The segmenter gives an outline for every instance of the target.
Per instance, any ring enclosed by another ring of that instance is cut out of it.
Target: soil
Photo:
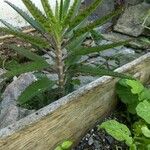
[[[102,123],[100,122],[83,137],[78,145],[73,149],[71,150],[128,150],[128,147],[124,144],[126,143],[116,141],[114,138],[107,134],[104,130],[99,130],[98,132],[98,125],[99,125]],[[121,123],[125,123],[127,126],[129,123],[126,119],[125,115],[121,112],[122,106],[119,106],[118,110],[114,111],[116,112],[111,112],[113,113],[102,121],[104,121],[114,119],[120,122]]]

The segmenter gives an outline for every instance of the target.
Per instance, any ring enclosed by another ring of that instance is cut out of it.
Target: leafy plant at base
[[[132,118],[130,119],[136,118],[136,122],[134,119],[134,123],[131,125],[131,129],[130,129],[125,125],[118,122],[114,120],[110,120],[103,123],[99,126],[99,129],[105,129],[107,133],[114,137],[116,140],[121,141],[125,141],[125,142],[130,148],[130,150],[150,150],[150,89],[144,87],[138,80],[133,80],[123,79],[118,82],[117,87],[117,93],[119,96],[122,102],[127,105],[127,110],[132,114]]]
[[[71,141],[64,141],[61,145],[57,146],[54,150],[70,150],[73,144]]]
[[[14,46],[10,45],[9,48],[26,57],[29,61],[25,64],[23,64],[19,67],[10,69],[4,76],[8,78],[19,75],[26,72],[38,71],[42,71],[45,69],[58,75],[58,82],[55,83],[60,97],[64,95],[73,90],[73,80],[72,78],[78,74],[92,74],[93,76],[108,75],[118,77],[130,78],[125,75],[100,68],[94,68],[90,66],[85,65],[84,63],[79,61],[81,57],[88,54],[105,50],[122,45],[127,44],[128,41],[117,42],[115,43],[99,46],[89,48],[82,45],[88,34],[95,28],[105,23],[113,17],[121,13],[123,9],[118,9],[95,21],[88,23],[87,19],[89,15],[91,15],[100,4],[101,4],[102,0],[94,0],[92,4],[84,10],[80,12],[79,10],[82,0],[74,0],[72,5],[70,5],[70,1],[66,0],[62,0],[59,4],[57,0],[56,1],[56,5],[55,12],[53,12],[48,0],[41,0],[41,2],[44,10],[44,14],[33,4],[31,0],[22,0],[22,1],[28,10],[30,12],[31,16],[26,13],[18,7],[11,3],[7,1],[5,2],[10,6],[28,22],[40,35],[31,35],[23,33],[21,30],[14,27],[5,21],[1,20],[1,22],[7,27],[0,27],[0,31],[5,33],[14,35],[22,40],[31,44],[32,48],[34,48],[35,53],[27,48]],[[22,98],[20,98],[20,103],[28,102],[30,100],[28,95],[28,90],[33,90],[34,93],[36,91],[35,84],[43,84],[40,82],[36,82],[28,88],[26,92],[24,92]],[[48,64],[44,58],[37,54],[37,50],[38,51],[45,53],[51,57],[55,64],[53,65]],[[53,88],[53,84],[51,84],[51,89],[49,88],[49,92]],[[46,90],[47,88],[42,87]],[[28,99],[25,100],[26,96]],[[44,85],[47,87],[47,84]]]
[[[125,143],[129,146],[131,146],[133,144],[133,140],[131,136],[131,133],[127,126],[123,124],[121,124],[114,120],[109,120],[109,121],[102,123],[99,127],[99,129],[103,128],[112,136],[117,140],[120,141],[125,141]]]

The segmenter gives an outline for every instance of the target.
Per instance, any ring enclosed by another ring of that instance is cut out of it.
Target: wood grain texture
[[[57,144],[61,143],[63,140],[68,139],[74,141],[72,142],[77,142],[87,131],[89,129],[100,119],[101,119],[113,109],[116,104],[116,98],[114,90],[115,89],[115,85],[118,79],[104,76],[84,87],[80,88],[80,89],[45,107],[33,114],[19,121],[12,125],[0,130],[0,150],[53,150]],[[125,65],[115,71],[129,73],[139,78],[143,82],[147,82],[150,78],[150,53],[145,55],[130,63]]]

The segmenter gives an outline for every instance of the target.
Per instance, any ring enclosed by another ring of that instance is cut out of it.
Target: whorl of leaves
[[[79,12],[79,16],[78,14],[74,19],[74,20],[71,21],[70,24],[69,28],[70,30],[77,26],[79,24],[83,21],[90,15],[94,12],[97,7],[101,4],[102,0],[95,0],[91,5],[80,13]]]
[[[51,32],[50,24],[48,23],[47,19],[43,14],[31,1],[32,0],[22,0],[22,1],[28,9],[32,15],[35,19],[37,22],[38,20],[38,23],[46,30],[44,31]]]

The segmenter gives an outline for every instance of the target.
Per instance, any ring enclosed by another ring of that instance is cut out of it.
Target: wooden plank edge
[[[81,106],[75,104],[80,104],[81,100],[87,100],[83,97],[87,94],[91,98],[87,102],[93,105],[93,109],[97,107],[97,105],[91,102],[92,99],[95,100],[95,96],[92,95],[93,92],[98,91],[97,94],[102,97],[101,101],[94,101],[97,103],[101,102],[103,104],[102,100],[105,100],[107,106],[100,106],[97,110],[99,117],[91,116],[95,119],[101,118],[103,116],[110,110],[111,110],[115,100],[114,94],[114,90],[115,84],[118,80],[118,79],[106,76],[104,76],[93,82],[68,95],[49,105],[32,114],[9,126],[5,128],[0,130],[0,149],[8,149],[15,150],[17,147],[17,150],[30,150],[34,148],[37,150],[44,149],[53,149],[55,145],[56,145],[64,139],[67,138],[71,139],[75,141],[84,134],[86,130],[94,124],[95,124],[96,120],[94,120],[90,125],[86,124],[82,124],[82,120],[86,122],[82,116],[74,116],[75,117],[79,117],[81,121],[73,127],[76,118],[73,120],[71,120],[72,125],[71,127],[69,123],[69,128],[67,122],[61,122],[64,118],[67,120],[65,117],[60,115],[64,113],[64,111],[67,118],[68,113],[75,115],[77,112],[73,109]],[[121,72],[127,73],[127,72],[132,74],[139,78],[143,83],[150,79],[150,52],[149,54],[144,55],[137,59],[115,70]],[[81,123],[83,128],[80,132],[75,134],[73,129],[77,130]],[[66,112],[68,109],[66,106],[73,108],[69,110],[75,111],[75,112]],[[103,112],[99,112],[99,111],[100,107],[105,107],[101,111]],[[49,133],[45,138],[44,132],[46,135],[47,131]],[[58,116],[58,122],[55,121]],[[63,128],[63,134],[61,131],[61,128]],[[89,111],[85,110],[85,114]],[[105,93],[106,91],[111,93]],[[88,116],[89,118],[92,113]],[[109,90],[106,88],[111,88]],[[87,104],[87,109],[89,106]],[[53,120],[54,122],[56,124],[53,124]],[[53,130],[56,128],[56,131]],[[78,108],[82,110],[82,108]],[[54,141],[51,140],[54,139]]]

